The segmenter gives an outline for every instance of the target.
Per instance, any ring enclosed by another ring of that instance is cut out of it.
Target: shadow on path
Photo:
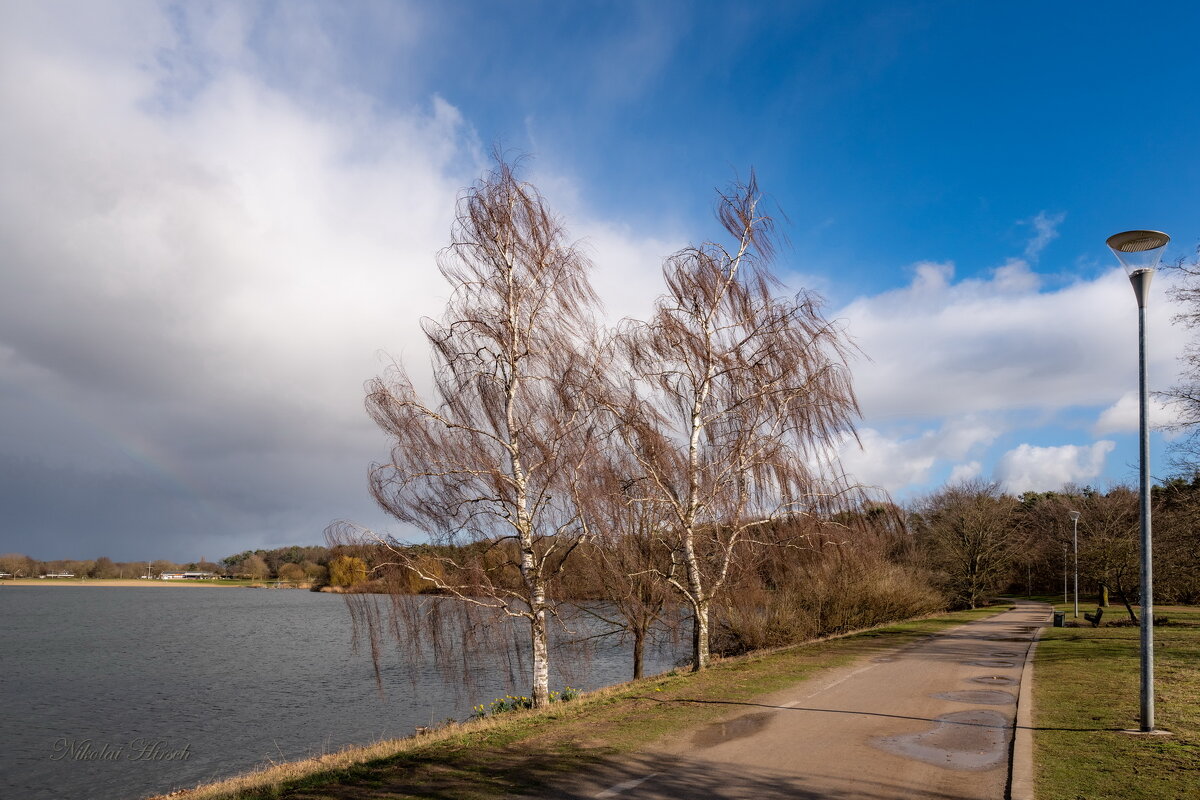
[[[445,800],[508,798],[561,798],[569,800],[588,798],[635,797],[639,800],[683,800],[687,798],[722,800],[851,800],[882,800],[894,798],[903,785],[877,781],[860,781],[844,790],[830,789],[830,781],[838,776],[830,774],[797,775],[688,758],[646,754],[619,756],[580,749],[567,752],[552,750],[517,753],[475,754],[453,750],[440,757],[397,759],[385,764],[355,769],[337,777],[337,782],[290,789],[280,796],[289,800],[389,800],[412,797]],[[930,800],[959,800],[952,795],[932,791],[922,796]],[[576,779],[585,772],[589,778],[584,785]]]

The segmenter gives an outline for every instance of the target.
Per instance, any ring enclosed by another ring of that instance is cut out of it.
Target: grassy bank
[[[761,697],[857,659],[908,644],[924,636],[1004,610],[1007,605],[887,626],[838,638],[721,661],[702,674],[668,674],[595,692],[542,711],[519,712],[451,726],[417,738],[391,741],[280,766],[170,796],[190,800],[257,800],[264,798],[363,800],[370,798],[456,798],[486,800],[536,792],[559,775],[580,770],[614,756],[637,750],[668,734],[712,722],[731,713],[730,703]]]
[[[1200,797],[1200,607],[1159,607],[1155,616],[1170,623],[1155,628],[1156,680],[1156,727],[1172,732],[1168,737],[1134,736],[1120,731],[1138,728],[1139,702],[1139,630],[1128,624],[1129,616],[1121,605],[1105,609],[1104,627],[1094,629],[1082,619],[1083,610],[1094,611],[1095,603],[1080,606],[1082,627],[1047,628],[1037,650],[1034,673],[1035,785],[1037,800],[1066,800],[1112,798],[1127,800],[1193,800]],[[1058,602],[1055,607],[1073,621],[1073,607]]]

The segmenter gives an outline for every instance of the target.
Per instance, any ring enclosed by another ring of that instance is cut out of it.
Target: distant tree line
[[[349,587],[366,582],[366,564],[353,556],[347,556],[341,549],[322,546],[289,546],[280,548],[248,550],[228,556],[215,563],[204,559],[183,563],[165,560],[117,562],[107,557],[83,560],[75,559],[39,560],[23,554],[12,553],[0,555],[0,572],[19,578],[68,573],[83,579],[109,579],[158,578],[164,573],[187,572],[207,572],[216,576],[266,581],[280,581],[317,587],[329,585]]]
[[[1070,511],[1079,511],[1078,543],[1081,602],[1102,605],[1118,602],[1135,621],[1140,598],[1138,497],[1135,490],[1121,485],[1106,490],[1069,486],[1057,492],[1006,494],[997,484],[975,481],[947,486],[903,506],[877,501],[823,517],[797,516],[766,524],[732,562],[724,589],[712,610],[711,651],[722,656],[780,646],[944,610],[985,606],[999,594],[1059,596],[1073,588],[1074,559]],[[631,524],[616,533],[577,544],[571,569],[557,572],[547,587],[560,615],[568,609],[603,619],[613,634],[627,637],[633,643],[632,675],[642,675],[644,646],[657,627],[680,623],[680,599],[659,568],[670,561],[669,548],[654,531]],[[373,594],[483,597],[521,590],[519,544],[498,536],[460,544],[363,544],[343,546],[338,583],[363,597]],[[1200,604],[1200,475],[1169,480],[1153,489],[1156,598],[1160,604]],[[398,629],[415,641],[421,633],[402,622]]]
[[[80,578],[105,579],[126,579],[139,578],[149,575],[156,577],[164,572],[201,571],[221,575],[226,574],[226,566],[202,559],[194,562],[178,563],[166,560],[117,562],[106,556],[93,559],[70,559],[38,560],[24,554],[9,553],[0,556],[0,572],[11,574],[17,577],[37,577],[45,575],[69,573]]]
[[[1004,494],[996,484],[972,482],[945,488],[912,506],[908,521],[916,545],[952,602],[972,608],[996,590],[1040,594],[1073,594],[1076,538],[1070,511],[1078,512],[1077,545],[1081,597],[1107,607],[1113,596],[1123,604],[1132,620],[1137,618],[1134,608],[1140,601],[1140,526],[1138,490],[1124,485],[1105,490],[1068,486],[1057,492],[1027,492],[1016,497]],[[1187,477],[1176,477],[1152,488],[1155,594],[1156,603],[1200,604],[1200,472]]]

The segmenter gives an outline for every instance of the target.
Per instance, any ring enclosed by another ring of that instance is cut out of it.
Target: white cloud
[[[1013,258],[1006,261],[1004,265],[994,269],[992,283],[999,295],[1009,295],[1023,293],[1036,293],[1040,287],[1041,283],[1040,277],[1031,271],[1026,260]]]
[[[925,482],[936,461],[936,457],[927,451],[922,440],[897,440],[889,438],[871,428],[864,428],[858,432],[862,449],[851,443],[844,445],[841,454],[841,464],[849,474],[862,484],[881,487],[893,492],[902,487]]]
[[[863,484],[881,487],[893,493],[929,482],[936,467],[961,460],[991,444],[1001,431],[995,423],[974,417],[947,419],[939,428],[908,437],[889,436],[872,427],[864,427],[859,433],[861,449],[851,440],[844,441],[839,449],[840,460],[846,471]]]
[[[971,462],[955,465],[946,482],[951,485],[964,482],[979,477],[982,473],[982,464],[978,461],[971,461]]]
[[[1047,245],[1059,236],[1057,229],[1065,219],[1065,213],[1051,214],[1041,210],[1037,215],[1027,222],[1034,228],[1034,236],[1028,241],[1025,251],[1025,257],[1031,261],[1036,261]]]
[[[1130,391],[1121,396],[1119,400],[1102,412],[1093,427],[1093,433],[1098,436],[1118,433],[1137,432],[1140,424],[1140,404],[1136,391]],[[1149,407],[1149,423],[1152,429],[1175,424],[1179,420],[1178,410],[1155,397],[1151,397]]]
[[[913,266],[914,276],[912,286],[913,292],[930,293],[944,292],[951,284],[954,273],[954,266],[952,262],[920,262]]]
[[[953,265],[920,263],[909,287],[860,298],[836,312],[867,357],[854,365],[855,383],[868,424],[895,418],[928,418],[1019,410],[1050,412],[1070,406],[1111,406],[1136,383],[1137,311],[1127,279],[1119,268],[1051,291],[1042,290],[1027,263],[1016,258],[996,269],[990,278],[953,281]],[[1187,334],[1169,323],[1174,310],[1162,290],[1149,310],[1151,380],[1163,383],[1173,375]]]
[[[998,462],[995,469],[995,476],[1009,493],[1056,490],[1068,483],[1086,483],[1099,477],[1103,472],[1107,456],[1116,447],[1113,441],[1101,440],[1089,446],[1066,445],[1054,447],[1041,447],[1024,444],[1005,453]]]

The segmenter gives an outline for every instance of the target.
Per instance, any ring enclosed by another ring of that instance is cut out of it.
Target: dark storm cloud
[[[214,558],[248,547],[320,542],[323,526],[338,516],[384,525],[365,492],[365,467],[387,449],[362,412],[362,383],[381,369],[378,350],[402,351],[416,339],[418,316],[435,309],[439,282],[432,257],[445,238],[457,188],[465,184],[462,125],[454,108],[438,101],[427,111],[380,117],[363,98],[344,92],[326,103],[261,79],[248,44],[253,22],[236,6],[170,16],[154,4],[118,7],[108,14],[42,4],[0,11],[0,99],[7,123],[0,129],[0,281],[0,406],[5,432],[0,442],[0,549],[39,557]],[[298,43],[318,43],[323,33],[302,15],[282,15]],[[286,49],[286,36],[272,53],[276,77]],[[294,59],[320,60],[317,50],[291,50]],[[180,84],[182,68],[203,78]]]

